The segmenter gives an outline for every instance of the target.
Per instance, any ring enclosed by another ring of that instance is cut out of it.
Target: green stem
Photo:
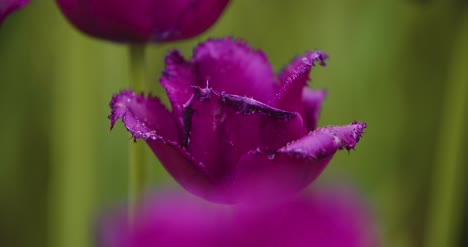
[[[468,91],[468,74],[465,67],[468,66],[468,49],[466,45],[468,42],[468,18],[466,18],[460,28],[460,36],[455,50],[453,63],[451,64],[453,69],[447,84],[447,90],[446,92],[439,140],[439,145],[436,155],[436,162],[433,175],[433,187],[432,200],[430,204],[429,217],[426,239],[426,246],[433,247],[446,246],[448,247],[457,245],[459,229],[463,215],[463,201],[465,193],[464,177],[467,171],[463,161],[463,153],[466,146],[464,138],[466,135],[465,130],[467,126],[465,105],[467,105]]]
[[[129,144],[129,178],[128,183],[129,211],[130,221],[134,218],[135,213],[141,200],[142,194],[145,188],[146,178],[145,153],[146,147],[144,142],[139,141],[135,143],[133,142]],[[129,48],[130,74],[130,88],[137,93],[146,93],[145,68],[145,47],[141,45],[131,45]]]

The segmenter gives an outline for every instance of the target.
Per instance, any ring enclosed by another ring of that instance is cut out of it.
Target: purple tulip
[[[195,36],[203,32],[215,23],[228,3],[228,0],[86,0],[56,0],[61,9],[64,14],[74,26],[83,32],[92,36],[103,39],[120,42],[134,42],[138,43],[149,42],[161,42],[185,39]]]
[[[238,205],[230,206],[208,203],[199,199],[178,193],[157,195],[144,202],[130,230],[128,225],[126,211],[124,210],[107,213],[98,226],[98,247],[179,247],[183,246],[200,247],[257,247],[261,246],[276,247],[306,247],[315,246],[338,247],[374,247],[378,245],[378,238],[367,207],[355,192],[342,188],[323,188],[311,193],[272,204],[252,205]]]
[[[12,12],[17,10],[23,7],[30,2],[28,1],[30,0],[0,0],[0,25],[6,17],[7,16]]]
[[[313,181],[322,171],[338,149],[354,149],[366,125],[357,122],[344,126],[332,126],[316,129],[319,107],[326,93],[306,88],[309,73],[315,62],[325,65],[326,55],[320,51],[309,52],[297,58],[278,75],[277,80],[263,52],[252,50],[247,44],[227,38],[219,40],[211,40],[199,45],[195,50],[191,61],[187,61],[176,51],[171,52],[166,59],[166,68],[160,81],[167,93],[172,107],[171,113],[155,98],[136,94],[128,90],[114,96],[110,104],[112,110],[111,127],[120,117],[134,138],[144,139],[167,170],[182,186],[193,193],[209,200],[228,203],[264,197],[271,198],[271,194],[290,194],[301,190]]]

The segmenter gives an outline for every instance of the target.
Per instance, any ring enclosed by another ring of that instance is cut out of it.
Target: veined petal
[[[187,102],[193,93],[191,86],[196,84],[196,78],[195,74],[194,67],[191,62],[185,60],[179,51],[174,50],[169,53],[165,60],[166,67],[163,72],[163,76],[160,80],[162,86],[165,90],[171,103],[172,109],[173,114],[177,117],[181,117],[183,110],[183,104]]]
[[[203,89],[196,87],[194,97],[185,105],[184,118],[185,135],[184,142],[190,153],[198,160],[204,163],[212,176],[225,181],[229,181],[233,172],[233,168],[241,156],[252,149],[275,150],[288,142],[304,135],[304,128],[299,114],[276,109],[253,99],[224,93],[220,93],[208,88]]]
[[[275,195],[285,194],[286,195],[304,188],[318,177],[333,157],[337,150],[344,149],[353,149],[359,140],[366,124],[355,122],[346,126],[334,126],[317,129],[306,136],[296,141],[281,148],[276,152],[262,152],[258,150],[252,150],[241,158],[237,165],[237,174],[235,186],[239,189],[234,192],[245,200],[261,197],[271,198]]]
[[[138,95],[129,90],[124,90],[120,94],[114,95],[110,104],[112,112],[109,118],[111,121],[111,129],[117,120],[121,118],[127,129],[133,136],[136,139],[168,141],[181,143],[181,136],[178,132],[178,128],[174,119],[170,112],[160,103],[159,99],[150,96]]]
[[[196,65],[199,87],[206,87],[208,83],[214,90],[231,94],[252,97],[257,101],[266,102],[272,98],[275,93],[273,81],[274,81],[274,74],[272,68],[263,52],[253,50],[248,44],[228,38],[216,40],[210,40],[201,44],[195,49],[192,62]]]
[[[306,86],[309,79],[309,74],[312,67],[315,66],[315,62],[319,62],[321,66],[325,66],[325,59],[329,58],[324,52],[318,51],[312,51],[298,57],[280,73],[279,78],[280,87],[279,91],[271,101],[271,105],[275,107],[289,111],[294,111],[303,113],[302,93],[305,86]]]
[[[322,103],[326,96],[326,90],[315,90],[305,87],[302,94],[303,100],[303,104],[304,110],[303,117],[308,131],[312,131],[316,129],[318,121],[320,111]]]

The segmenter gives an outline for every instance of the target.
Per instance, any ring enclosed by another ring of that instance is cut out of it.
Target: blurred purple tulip
[[[126,209],[107,214],[99,223],[98,230],[98,247],[180,247],[184,246],[199,247],[258,247],[262,246],[275,247],[308,247],[315,246],[338,247],[376,247],[378,238],[368,210],[358,195],[348,189],[342,188],[325,188],[314,192],[271,204],[253,205],[255,204],[229,206],[209,203],[193,197],[178,193],[159,195],[153,197],[144,202],[142,207],[135,219],[131,231],[127,222]]]
[[[56,0],[62,11],[72,24],[81,31],[97,38],[120,42],[132,42],[136,43],[153,42],[161,42],[185,39],[195,36],[203,32],[215,23],[227,5],[229,0],[86,0]]]
[[[110,104],[112,111],[110,118],[112,127],[120,117],[133,137],[145,140],[170,174],[185,188],[193,193],[209,200],[228,203],[261,198],[271,198],[270,193],[285,195],[292,194],[302,189],[316,179],[332,158],[336,151],[342,149],[353,149],[359,140],[366,124],[357,122],[344,126],[332,126],[316,129],[318,114],[325,93],[307,88],[309,73],[315,62],[325,65],[326,55],[320,51],[308,52],[298,57],[276,77],[263,52],[252,50],[247,44],[227,38],[219,40],[211,40],[199,45],[195,50],[191,61],[187,61],[176,51],[171,52],[166,59],[166,68],[160,81],[167,93],[172,106],[171,113],[155,98],[136,94],[128,90],[114,96]]]
[[[30,2],[28,1],[30,0],[0,0],[0,25],[4,20],[10,13],[19,9],[23,7]]]

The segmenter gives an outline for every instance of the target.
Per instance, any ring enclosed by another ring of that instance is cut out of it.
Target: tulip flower
[[[30,2],[28,1],[30,0],[0,0],[0,25],[6,17],[7,16],[14,11],[15,11],[23,7]]]
[[[117,210],[104,216],[98,224],[97,247],[177,247],[181,246],[204,247],[239,247],[257,247],[261,246],[276,247],[306,247],[315,246],[338,247],[375,247],[378,243],[378,238],[367,207],[356,193],[347,188],[329,187],[331,188],[317,188],[313,193],[309,193],[271,204],[250,205],[225,205],[209,203],[181,193],[161,194],[145,199],[130,228],[128,224],[128,218],[124,210]]]
[[[63,13],[73,25],[81,31],[94,37],[119,42],[143,43],[148,42],[161,42],[185,39],[195,36],[203,32],[215,23],[228,3],[228,0],[90,0],[86,1],[80,0],[56,0]]]
[[[173,110],[169,112],[157,98],[142,95],[126,90],[114,96],[110,104],[113,113],[109,116],[112,127],[121,117],[127,129],[135,139],[144,139],[168,172],[185,188],[195,194],[212,201],[231,203],[243,200],[256,200],[263,197],[270,198],[270,193],[285,195],[292,194],[304,188],[317,178],[338,150],[342,149],[353,150],[367,124],[356,122],[343,126],[330,126],[316,129],[318,114],[325,92],[306,88],[310,70],[316,62],[324,66],[327,55],[320,51],[312,51],[298,57],[276,77],[264,54],[251,48],[243,42],[228,38],[217,40],[209,40],[195,48],[192,60],[186,60],[175,50],[166,57],[166,68],[160,81],[167,93]]]

